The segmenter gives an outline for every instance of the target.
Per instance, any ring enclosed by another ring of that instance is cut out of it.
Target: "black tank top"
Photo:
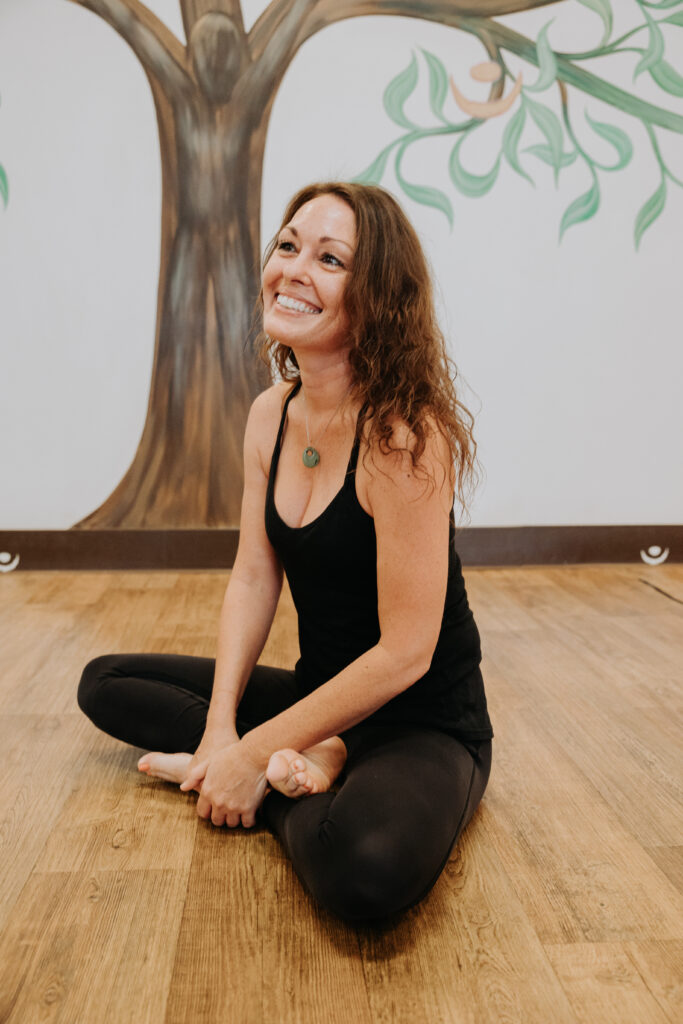
[[[284,568],[298,615],[300,658],[296,666],[297,679],[306,693],[324,683],[378,642],[380,637],[376,566],[376,541],[373,518],[359,504],[354,480],[361,439],[356,436],[342,487],[316,520],[295,529],[283,521],[275,506],[274,489],[288,404],[300,388],[299,381],[286,398],[271,461],[265,507],[265,524],[268,537]],[[374,723],[423,725],[447,731],[466,741],[488,740],[492,734],[480,668],[481,654],[479,634],[468,604],[459,557],[455,549],[455,526],[451,515],[447,592],[440,634],[429,670],[425,675],[365,720]]]

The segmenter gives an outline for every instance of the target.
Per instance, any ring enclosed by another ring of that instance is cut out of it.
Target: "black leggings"
[[[447,862],[451,849],[481,800],[491,768],[491,741],[465,745],[447,733],[422,727],[360,724],[343,735],[349,754],[337,790],[293,800],[275,791],[268,794],[261,810],[267,824],[280,839],[304,887],[329,911],[349,921],[376,921],[411,907],[429,892]],[[212,659],[176,655],[134,654],[102,656],[85,667],[78,691],[78,704],[96,726],[118,739],[147,750],[194,753],[203,737],[215,666]],[[238,708],[237,730],[240,735],[282,711],[302,697],[292,671],[256,666]]]

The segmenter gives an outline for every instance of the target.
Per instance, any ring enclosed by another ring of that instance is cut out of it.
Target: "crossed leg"
[[[215,663],[212,659],[178,655],[123,654],[100,656],[86,666],[78,690],[79,705],[98,727],[119,739],[148,750],[138,761],[139,770],[153,777],[178,784],[184,781],[189,763],[203,736],[212,688]],[[296,797],[329,789],[343,767],[346,756],[345,746],[339,738],[333,738],[302,752],[287,750],[276,752],[268,768],[269,783],[289,796]],[[238,709],[236,728],[240,735],[288,707],[302,697],[293,672],[256,665]]]
[[[304,887],[328,910],[350,921],[375,921],[411,907],[429,892],[446,863],[452,848],[477,807],[488,781],[491,759],[491,741],[466,746],[445,733],[426,728],[360,725],[345,735],[350,751],[338,792],[328,792],[293,801],[275,791],[264,800],[263,813],[268,824],[282,842]]]
[[[317,792],[296,801],[274,790],[264,800],[263,817],[283,844],[302,883],[329,911],[353,921],[375,920],[403,910],[420,900],[431,888],[447,860],[452,847],[481,799],[490,771],[491,743],[467,747],[452,737],[436,730],[401,726],[375,726],[363,723],[342,736],[349,751],[338,792]],[[203,735],[212,686],[214,665],[213,660],[172,655],[111,655],[96,659],[85,668],[78,692],[79,705],[100,729],[130,744],[166,754],[195,751]],[[256,666],[238,709],[237,729],[240,735],[302,698],[293,672]],[[283,785],[298,775],[289,752]]]

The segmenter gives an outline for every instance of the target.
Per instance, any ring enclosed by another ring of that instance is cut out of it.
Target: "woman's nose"
[[[284,269],[284,276],[289,279],[294,280],[308,280],[310,277],[310,269],[308,256],[301,250],[298,253],[286,262]]]

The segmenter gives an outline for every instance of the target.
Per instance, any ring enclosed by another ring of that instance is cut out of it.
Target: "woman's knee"
[[[424,869],[417,849],[400,849],[384,831],[367,831],[344,850],[339,850],[332,861],[328,862],[314,894],[321,904],[334,914],[350,922],[379,921],[394,915],[415,903],[428,888],[423,877]]]
[[[96,718],[103,685],[111,678],[116,660],[116,655],[104,655],[91,660],[85,667],[78,685],[77,700],[79,708],[92,720]]]

